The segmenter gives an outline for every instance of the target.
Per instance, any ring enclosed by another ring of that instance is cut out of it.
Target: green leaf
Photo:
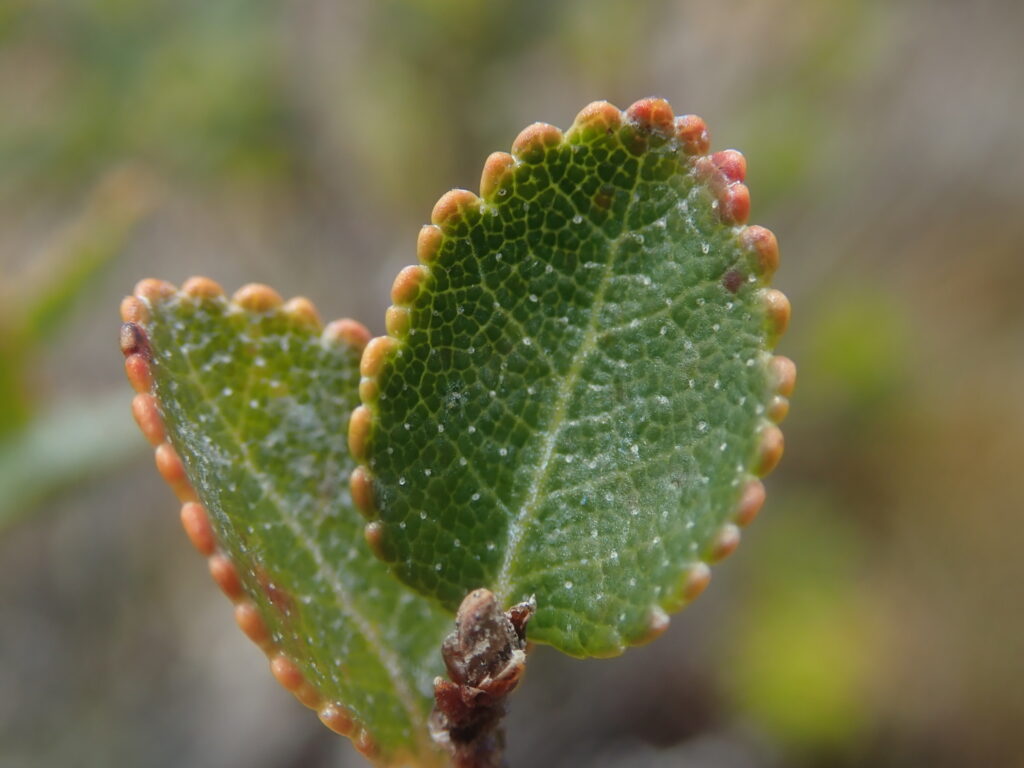
[[[349,442],[363,465],[353,480],[372,516],[367,537],[403,580],[453,609],[472,588],[489,587],[506,606],[535,595],[538,605],[529,637],[575,655],[610,655],[664,631],[669,617],[707,583],[707,561],[729,554],[739,540],[735,524],[750,520],[764,496],[760,480],[782,453],[781,434],[773,422],[785,414],[794,373],[791,363],[768,352],[789,318],[786,297],[765,287],[778,257],[773,235],[761,227],[743,227],[749,205],[742,155],[729,151],[708,156],[704,123],[694,116],[675,118],[666,102],[650,98],[622,113],[604,102],[586,107],[567,134],[538,123],[517,137],[512,155],[497,153],[487,160],[479,197],[461,189],[443,196],[419,238],[419,265],[405,269],[395,282],[387,336],[373,341],[363,356],[362,406],[353,414]]]
[[[351,736],[361,751],[385,764],[433,765],[441,762],[427,735],[433,677],[443,671],[438,650],[452,619],[396,581],[364,545],[362,519],[351,503],[347,482],[353,466],[345,441],[345,424],[357,397],[359,355],[369,333],[351,321],[334,322],[321,332],[313,307],[302,298],[280,307],[280,298],[265,286],[247,286],[229,302],[212,281],[194,278],[179,291],[157,281],[144,281],[122,309],[127,324],[123,336],[130,378],[142,391],[135,403],[136,418],[158,449],[158,465],[186,501],[191,489],[174,478],[183,466],[215,532],[218,551],[204,545],[202,521],[186,525],[201,551],[211,555],[211,571],[240,607],[239,624],[267,651],[278,679],[334,728]],[[160,442],[164,428],[181,462]],[[160,414],[145,390],[151,375]]]

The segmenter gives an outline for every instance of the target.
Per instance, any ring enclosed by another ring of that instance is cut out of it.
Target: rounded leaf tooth
[[[563,140],[563,135],[560,129],[548,123],[536,122],[521,131],[512,144],[512,154],[524,162],[529,163],[537,163],[543,160],[549,148],[558,146]]]
[[[391,290],[391,299],[394,304],[401,305],[406,305],[412,302],[420,292],[420,287],[429,274],[427,268],[421,265],[411,265],[402,269],[395,278]]]
[[[282,297],[272,288],[266,285],[257,283],[250,283],[237,290],[232,298],[234,304],[247,311],[255,313],[260,313],[279,308],[283,302]]]
[[[711,577],[711,571],[707,564],[702,562],[698,562],[689,569],[683,581],[682,596],[684,600],[688,602],[693,600],[703,593],[710,583]]]
[[[152,356],[148,337],[144,329],[139,325],[133,322],[126,322],[121,325],[119,335],[119,344],[122,354],[126,357],[134,355],[141,355],[148,359]]]
[[[215,553],[216,547],[216,538],[205,508],[197,502],[187,502],[182,506],[180,514],[182,525],[189,539],[194,547],[200,554],[208,557]]]
[[[670,104],[663,98],[644,98],[631,105],[626,111],[628,119],[643,130],[659,132],[668,135],[672,133],[675,118]]]
[[[379,394],[379,386],[376,378],[363,377],[360,381],[358,389],[360,400],[366,404],[371,404],[377,401]]]
[[[324,330],[322,336],[323,340],[328,343],[342,342],[358,351],[364,350],[372,336],[369,330],[360,322],[348,318],[344,318],[330,322]]]
[[[774,424],[768,424],[763,431],[758,450],[758,457],[756,469],[756,474],[763,477],[769,473],[776,467],[782,456],[784,449],[784,438],[781,429]]]
[[[652,606],[649,611],[646,618],[646,625],[643,633],[635,641],[636,644],[645,644],[652,641],[666,632],[670,625],[670,618],[667,612],[659,606]]]
[[[775,340],[784,333],[788,326],[791,313],[791,308],[789,300],[781,291],[774,289],[767,289],[762,292],[762,297],[766,310],[770,332]]]
[[[351,736],[355,726],[352,716],[342,705],[330,704],[321,708],[318,713],[319,718],[324,725],[336,733],[343,736]]]
[[[376,556],[383,561],[389,562],[393,559],[393,555],[386,546],[386,542],[384,529],[380,522],[374,521],[367,524],[364,530],[364,536],[367,543]]]
[[[171,297],[176,294],[176,289],[174,285],[166,281],[150,278],[141,280],[137,283],[134,289],[134,294],[140,298],[154,304]]]
[[[785,397],[791,396],[795,387],[797,373],[795,364],[790,358],[780,355],[772,356],[769,366],[772,375],[776,383],[776,391],[781,395]]]
[[[479,197],[471,191],[463,189],[453,189],[442,196],[434,206],[431,216],[432,223],[443,230],[454,227],[457,223],[465,218],[468,213],[479,211],[481,201]]]
[[[766,497],[765,488],[762,482],[757,479],[751,479],[744,487],[734,515],[734,522],[741,527],[749,525],[756,517],[763,505]]]
[[[417,239],[417,258],[422,263],[428,265],[436,261],[438,255],[444,238],[443,232],[437,225],[429,224],[421,227]]]
[[[196,494],[187,477],[182,461],[173,447],[165,442],[156,447],[155,460],[158,471],[181,502],[197,501]]]
[[[372,761],[379,753],[379,747],[369,732],[365,729],[361,729],[359,733],[354,740],[354,745],[359,752]]]
[[[143,325],[150,320],[150,314],[148,309],[142,301],[136,296],[126,296],[122,301],[120,307],[120,315],[123,322]]]
[[[719,197],[719,212],[724,222],[731,224],[744,224],[749,217],[750,209],[750,196],[748,188],[743,183],[732,183],[724,188]]]
[[[741,236],[741,242],[753,253],[757,256],[760,273],[766,277],[770,277],[777,270],[779,262],[779,250],[777,240],[773,232],[766,228],[756,225],[752,225],[745,228]]]
[[[365,516],[372,518],[376,513],[372,480],[368,470],[363,465],[354,469],[350,476],[350,490],[353,502],[356,506]]]
[[[677,118],[675,125],[676,136],[680,143],[685,153],[692,156],[703,155],[707,153],[710,147],[710,139],[707,127],[703,119],[695,115],[685,115]]]
[[[323,700],[319,692],[309,681],[305,681],[293,694],[300,703],[310,709],[319,710]]]
[[[348,436],[349,450],[354,459],[361,461],[365,460],[366,445],[368,440],[372,424],[372,413],[365,405],[361,405],[354,409],[350,418]]]
[[[148,360],[141,354],[136,353],[128,356],[125,360],[125,372],[129,382],[135,391],[139,393],[146,393],[151,391],[153,386],[153,381],[151,369]]]
[[[486,200],[492,200],[497,194],[503,182],[516,163],[515,159],[511,154],[504,152],[493,152],[486,160],[482,171],[480,185],[480,196]]]
[[[237,625],[250,640],[258,646],[262,648],[268,647],[271,639],[270,632],[256,605],[249,600],[243,599],[235,606],[234,615]]]
[[[223,288],[216,282],[212,279],[200,276],[195,276],[186,280],[181,289],[181,293],[192,298],[199,299],[212,299],[219,298],[224,296]]]
[[[153,446],[157,446],[164,442],[166,435],[162,418],[155,397],[147,392],[136,394],[133,399],[131,407],[133,416],[141,431],[146,438]]]
[[[743,182],[746,176],[747,168],[745,157],[739,151],[732,149],[728,149],[713,153],[710,158],[712,162],[718,169],[721,174],[730,182]]]
[[[299,668],[293,661],[283,654],[279,653],[272,658],[270,662],[271,670],[274,677],[280,685],[288,691],[294,693],[300,689],[306,681],[304,676]]]
[[[622,125],[622,113],[617,107],[605,101],[596,101],[589,104],[579,112],[567,134],[569,141],[584,140],[595,135],[615,133]]]
[[[784,421],[789,411],[789,399],[780,395],[776,395],[770,399],[766,412],[769,418],[777,424]]]
[[[230,600],[236,601],[242,598],[243,594],[242,584],[234,565],[224,554],[215,554],[207,560],[210,574],[221,590]]]
[[[729,523],[721,527],[711,545],[708,559],[712,562],[718,562],[724,559],[733,553],[737,548],[740,542],[741,536],[740,530],[737,525]]]
[[[376,377],[380,372],[386,359],[397,345],[396,340],[388,336],[379,336],[370,341],[363,352],[360,364],[360,374],[365,377]]]
[[[407,307],[391,305],[388,309],[385,316],[385,327],[388,335],[401,339],[408,335],[411,322],[411,313]]]
[[[294,297],[286,302],[281,309],[297,326],[316,332],[322,328],[322,322],[318,312],[312,301],[305,297]]]

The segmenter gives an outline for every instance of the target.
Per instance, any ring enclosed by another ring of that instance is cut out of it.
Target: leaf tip
[[[675,118],[671,106],[665,99],[657,97],[649,97],[634,102],[626,111],[627,119],[635,126],[644,132],[654,132],[667,135],[672,133]]]
[[[266,285],[258,283],[250,283],[239,288],[232,297],[232,302],[237,306],[249,312],[258,313],[267,312],[279,308],[283,303],[283,299],[277,291]]]
[[[210,300],[224,297],[224,290],[217,282],[209,278],[200,276],[195,276],[186,280],[181,289],[181,293],[191,298],[199,300]]]
[[[558,146],[563,141],[563,135],[560,129],[547,123],[538,122],[532,124],[521,131],[512,144],[512,154],[521,161],[532,164],[540,162],[545,158],[548,149]]]
[[[622,123],[622,114],[618,108],[606,101],[595,101],[584,107],[577,115],[567,134],[570,141],[584,141],[589,138],[603,134],[612,134],[620,128]]]
[[[319,313],[311,300],[302,296],[289,299],[281,308],[282,312],[297,326],[313,332],[320,332],[323,326]]]

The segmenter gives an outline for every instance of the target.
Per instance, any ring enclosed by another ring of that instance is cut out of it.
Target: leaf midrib
[[[567,411],[586,360],[597,347],[599,318],[605,299],[605,294],[618,262],[622,243],[629,233],[625,230],[610,243],[608,260],[589,312],[589,319],[584,338],[573,357],[572,363],[557,392],[554,406],[541,453],[541,458],[535,469],[526,498],[520,507],[520,513],[510,522],[504,559],[495,581],[495,593],[505,605],[518,597],[509,594],[511,587],[510,581],[512,572],[525,536],[525,531],[538,512],[541,488],[546,485],[552,466],[552,457],[566,420]],[[635,181],[633,186],[629,191],[631,203],[626,207],[623,220],[628,221],[632,206],[632,196],[637,186]]]

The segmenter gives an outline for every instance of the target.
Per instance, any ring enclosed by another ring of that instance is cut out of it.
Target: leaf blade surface
[[[763,229],[741,227],[748,204],[738,152],[706,156],[705,138],[692,117],[673,119],[666,103],[647,99],[622,115],[608,105],[590,105],[565,137],[551,126],[534,125],[517,138],[512,155],[490,157],[482,181],[483,200],[463,190],[442,197],[420,239],[420,266],[403,271],[394,286],[388,337],[372,342],[363,359],[363,410],[349,428],[370,484],[377,550],[410,585],[454,608],[469,589],[487,586],[507,605],[537,595],[538,607],[529,636],[575,655],[609,655],[658,633],[707,576],[705,562],[737,535],[731,522],[759,484],[755,476],[781,451],[780,434],[769,416],[779,415],[780,382],[770,349],[789,312],[783,296],[769,289]]]
[[[432,678],[442,670],[438,650],[451,618],[396,582],[364,544],[361,517],[351,503],[347,480],[354,466],[345,441],[345,424],[355,403],[361,346],[333,324],[321,333],[308,312],[288,311],[263,287],[230,301],[215,291],[144,292],[146,344],[155,395],[166,432],[206,513],[222,554],[231,562],[246,600],[255,605],[276,676],[304,702],[350,735],[364,753],[385,765],[430,765],[442,763],[427,734]]]

